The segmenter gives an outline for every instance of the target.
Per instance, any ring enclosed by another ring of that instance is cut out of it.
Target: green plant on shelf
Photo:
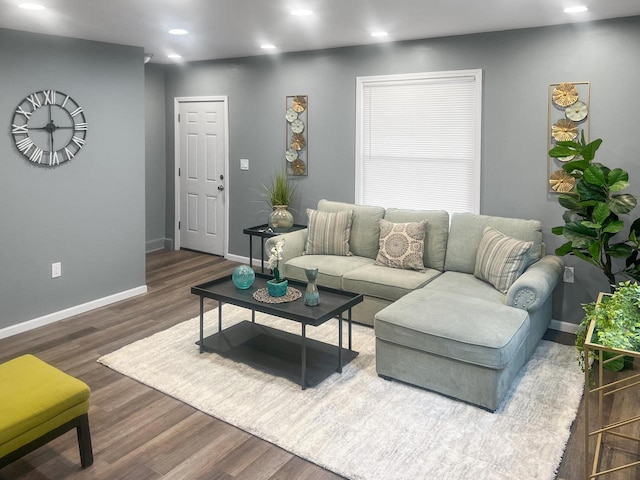
[[[640,286],[633,281],[620,282],[612,294],[604,296],[600,303],[592,302],[582,306],[586,314],[579,327],[576,336],[576,347],[578,351],[578,361],[583,370],[585,369],[585,362],[590,360],[584,357],[584,347],[591,322],[595,320],[594,334],[591,342],[609,348],[640,352]],[[605,364],[604,368],[615,371],[621,370],[632,362],[632,357],[620,357]],[[605,352],[605,361],[618,355]],[[591,356],[596,359],[596,351],[590,350]]]

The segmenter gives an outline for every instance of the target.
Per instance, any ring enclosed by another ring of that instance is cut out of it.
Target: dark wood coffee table
[[[191,288],[191,293],[200,296],[200,339],[198,343],[201,352],[214,352],[228,358],[248,364],[265,371],[300,383],[303,389],[317,385],[334,372],[342,372],[343,365],[354,359],[358,353],[352,349],[352,333],[351,308],[364,300],[362,295],[318,286],[320,294],[320,305],[313,307],[304,306],[303,298],[288,303],[272,304],[258,301],[253,298],[254,291],[266,287],[266,281],[273,277],[257,272],[255,282],[249,289],[243,290],[236,288],[230,276],[208,282]],[[319,326],[334,317],[338,317],[338,347],[306,337],[306,326]],[[256,323],[254,318],[257,311],[301,323],[301,336]],[[219,302],[218,317],[218,332],[204,339],[204,298],[210,298]],[[223,303],[240,306],[251,310],[251,320],[245,320],[222,330]],[[348,312],[348,349],[342,346],[343,312]],[[289,285],[304,293],[306,286],[303,282],[289,281]]]

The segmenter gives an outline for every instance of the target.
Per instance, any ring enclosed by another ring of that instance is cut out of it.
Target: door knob
[[[220,191],[223,191],[224,189],[224,185],[220,185],[216,188]]]

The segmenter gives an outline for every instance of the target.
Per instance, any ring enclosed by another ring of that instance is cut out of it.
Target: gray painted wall
[[[562,210],[553,194],[547,194],[547,85],[563,81],[591,81],[591,138],[604,138],[600,158],[630,171],[633,194],[640,195],[640,164],[632,143],[639,121],[640,95],[636,95],[640,68],[640,16],[593,23],[588,23],[311,52],[198,63],[167,67],[166,83],[167,129],[167,236],[173,236],[173,97],[178,96],[229,95],[230,101],[230,253],[248,257],[248,240],[242,233],[243,227],[267,222],[266,206],[260,197],[261,184],[267,182],[274,170],[284,164],[285,130],[285,95],[309,94],[309,177],[297,179],[301,191],[296,222],[305,222],[304,208],[315,206],[320,197],[344,201],[354,201],[355,81],[357,76],[480,68],[484,71],[482,195],[481,212],[485,214],[540,219],[544,226],[544,237],[550,251],[563,243],[549,231],[561,222]],[[576,284],[559,285],[554,296],[554,319],[576,323],[583,317],[579,304],[591,301],[599,290],[608,289],[601,272],[569,256],[565,262],[576,267]],[[240,157],[250,159],[250,171],[239,170]]]
[[[146,250],[151,251],[165,248],[166,200],[166,153],[164,141],[165,131],[165,95],[164,69],[161,65],[147,64],[145,68],[145,164],[146,172],[145,176],[146,184],[145,192],[146,202]]]
[[[145,285],[145,204],[144,115],[144,84],[143,49],[0,29],[0,115],[3,119],[0,142],[0,329],[140,286]],[[26,95],[43,89],[57,89],[74,97],[83,107],[89,127],[86,146],[74,160],[55,168],[36,167],[17,152],[10,134],[10,123],[16,106]],[[51,263],[62,261],[62,277],[51,280]]]

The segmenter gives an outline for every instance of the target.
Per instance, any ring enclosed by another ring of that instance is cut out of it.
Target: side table
[[[264,273],[264,247],[265,239],[276,236],[281,234],[272,231],[268,226],[268,224],[265,224],[243,229],[243,234],[249,235],[249,255],[250,265],[252,265],[253,255],[253,237],[256,236],[261,238],[261,273]],[[307,228],[307,225],[298,224],[294,224],[289,232]]]

